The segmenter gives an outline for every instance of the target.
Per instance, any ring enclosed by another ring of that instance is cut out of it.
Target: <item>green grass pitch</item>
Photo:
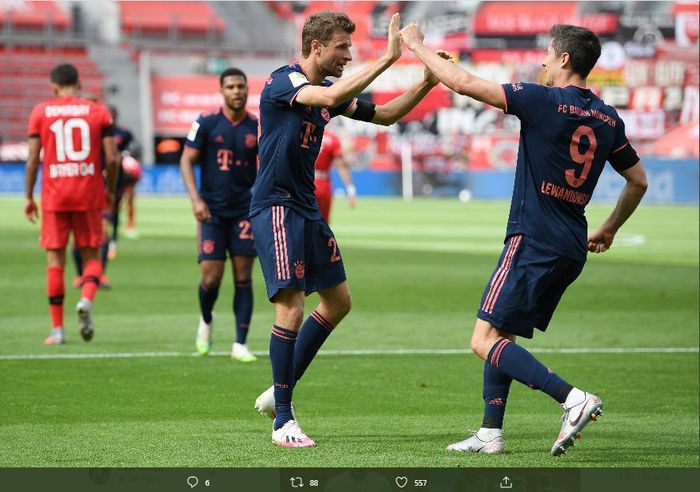
[[[119,256],[107,269],[114,289],[98,293],[94,311],[96,337],[88,344],[79,339],[73,309],[79,292],[71,288],[72,262],[66,268],[66,312],[68,345],[44,347],[49,321],[45,289],[45,256],[38,246],[38,227],[23,219],[21,197],[0,196],[0,467],[132,466],[166,467],[699,467],[698,375],[698,207],[642,206],[624,227],[611,251],[591,257],[580,279],[568,290],[548,331],[523,344],[570,383],[597,393],[605,402],[605,416],[585,430],[582,443],[559,460],[548,454],[559,428],[561,408],[547,396],[514,383],[509,400],[504,432],[508,453],[501,456],[449,454],[443,448],[481,424],[481,363],[471,353],[430,353],[438,349],[467,349],[479,297],[500,253],[508,207],[507,202],[460,202],[449,200],[362,199],[352,212],[342,200],[335,204],[332,223],[341,248],[353,296],[354,309],[329,340],[300,383],[294,397],[302,427],[319,443],[313,450],[285,450],[270,443],[270,422],[253,411],[253,399],[271,383],[268,358],[246,366],[227,357],[234,335],[231,307],[232,281],[228,270],[216,308],[215,356],[193,356],[198,313],[195,226],[187,197],[138,198],[139,240],[119,239]],[[267,352],[273,309],[266,299],[258,266],[254,273],[255,309],[249,340],[251,350]],[[600,223],[613,206],[594,203],[588,212],[592,227]],[[133,354],[149,352],[152,356],[78,358],[92,354]],[[559,349],[605,349],[601,352],[569,353]],[[395,349],[422,349],[425,353],[391,354]],[[65,358],[19,358],[18,356],[70,355]],[[612,348],[655,350],[610,353]],[[351,355],[348,350],[373,350],[377,352]],[[679,352],[661,352],[661,348],[686,348]],[[309,312],[316,300],[312,295],[306,302]]]

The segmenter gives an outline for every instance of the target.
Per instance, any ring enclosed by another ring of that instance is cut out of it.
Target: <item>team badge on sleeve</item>
[[[288,76],[294,88],[298,87],[301,85],[309,82],[305,75],[299,72],[290,72]]]
[[[187,140],[194,141],[196,138],[200,125],[196,120],[195,122],[193,122],[187,136]]]

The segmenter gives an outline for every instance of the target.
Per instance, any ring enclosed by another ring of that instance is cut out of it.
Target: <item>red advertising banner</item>
[[[154,129],[156,134],[174,136],[185,135],[193,122],[203,113],[214,111],[222,105],[222,97],[219,91],[219,77],[215,75],[195,75],[191,76],[155,76],[151,79]],[[266,77],[251,77],[248,80],[249,90],[247,110],[257,115],[260,96]]]

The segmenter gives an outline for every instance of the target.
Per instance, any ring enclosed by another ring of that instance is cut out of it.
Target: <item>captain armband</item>
[[[637,153],[631,144],[627,143],[624,147],[616,152],[612,153],[608,159],[612,166],[617,171],[623,171],[637,164],[640,160]]]
[[[361,99],[357,99],[357,106],[350,118],[361,121],[370,122],[374,116],[376,112],[376,106],[372,103]]]

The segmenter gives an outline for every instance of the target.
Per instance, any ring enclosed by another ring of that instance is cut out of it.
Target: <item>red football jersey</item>
[[[52,211],[78,211],[103,209],[105,202],[105,186],[102,171],[102,140],[105,130],[114,124],[109,110],[101,104],[73,96],[51,99],[34,107],[29,120],[28,132],[30,137],[38,136],[43,150],[41,204],[42,209]]]
[[[326,180],[330,179],[330,169],[335,158],[342,155],[342,151],[340,139],[334,134],[327,131],[324,134],[319,154],[315,163],[316,177],[317,180]]]

